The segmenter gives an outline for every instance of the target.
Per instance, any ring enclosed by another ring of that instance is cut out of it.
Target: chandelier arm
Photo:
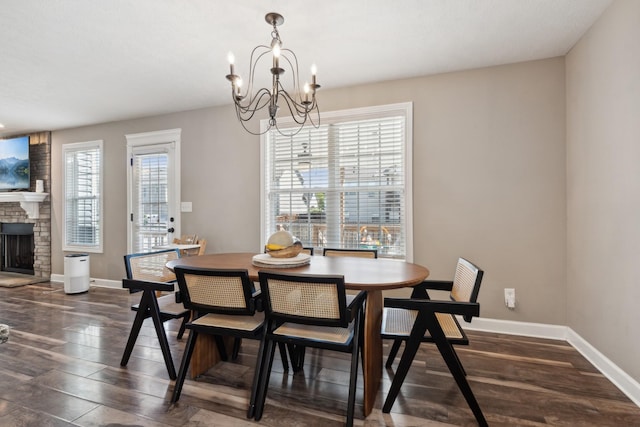
[[[283,57],[289,64],[292,70],[292,78],[294,89],[294,94],[299,94],[299,102],[302,102],[302,97],[300,88],[299,69],[298,64],[297,57],[293,51],[289,49],[282,49],[281,57]],[[290,58],[284,53],[289,52],[293,57],[293,63]]]
[[[275,125],[274,125],[277,131],[277,132],[286,137],[292,137],[296,135],[304,128],[304,124],[299,126],[293,130],[294,131],[290,133],[286,133],[281,130],[276,121]]]
[[[248,80],[249,84],[245,93],[245,97],[253,98],[253,90],[255,74],[255,70],[258,63],[263,56],[271,52],[271,50],[268,46],[264,45],[257,45],[252,51],[250,58],[249,76]],[[259,49],[264,49],[264,51],[259,53],[254,61],[254,57]]]
[[[236,110],[238,113],[241,121],[248,121],[252,119],[255,113],[267,106],[270,98],[270,92],[263,87],[256,95],[253,100],[251,104],[244,106],[236,104]],[[266,97],[266,101],[261,106],[260,101]],[[254,108],[251,106],[255,104]]]
[[[249,133],[256,136],[259,136],[264,134],[271,130],[272,126],[270,123],[267,128],[262,132],[255,132],[246,127],[245,122],[246,121],[240,120],[239,120],[243,128]]]
[[[318,107],[316,103],[314,101],[314,107],[310,109],[308,116],[309,121],[312,126],[316,129],[320,127],[321,121],[320,112]],[[315,111],[317,118],[317,123],[314,123],[313,117],[311,113],[311,112]]]
[[[286,91],[282,91],[281,95],[283,100],[284,99],[290,114],[292,118],[297,124],[304,125],[307,118],[307,114],[302,114],[298,110],[298,104],[291,97]],[[305,112],[306,113],[306,109]]]
[[[237,107],[243,111],[248,111],[252,110],[256,111],[261,109],[268,105],[268,102],[271,96],[271,94],[269,90],[265,88],[261,88],[255,95],[244,104],[241,103],[242,100],[236,99],[235,103]],[[267,100],[264,104],[260,105],[260,100],[266,96],[268,96]]]
[[[279,91],[282,95],[287,101],[290,111],[293,116],[293,112],[291,108],[292,104],[295,110],[296,114],[300,117],[305,117],[312,109],[312,108],[295,100],[280,84]]]

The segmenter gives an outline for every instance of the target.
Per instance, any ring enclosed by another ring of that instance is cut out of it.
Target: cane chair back
[[[286,277],[284,280],[268,275],[268,287],[263,289],[265,304],[265,308],[275,320],[286,322],[293,320],[299,323],[312,324],[333,325],[345,328],[349,322],[346,317],[346,298],[343,278],[333,277],[334,281],[329,281],[330,276],[301,277],[303,276]]]
[[[151,252],[125,255],[125,261],[126,277],[130,279],[160,282],[174,282],[176,278],[175,274],[166,267],[167,262],[180,258],[180,252],[175,249],[168,249]]]
[[[460,258],[458,261],[450,295],[451,300],[455,301],[476,302],[482,278],[483,272],[467,260]]]
[[[179,266],[175,269],[184,306],[198,312],[229,314],[240,314],[252,316],[255,311],[255,304],[253,298],[255,290],[246,270],[218,270],[202,268],[188,268]]]

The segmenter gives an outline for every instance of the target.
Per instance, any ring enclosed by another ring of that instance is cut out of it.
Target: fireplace
[[[0,270],[3,271],[20,273],[34,275],[34,254],[35,250],[34,233],[34,223],[0,223]]]
[[[51,132],[46,132],[30,133],[29,157],[30,161],[30,191],[20,192],[0,191],[0,271],[14,271],[50,279],[52,267],[51,258],[51,196],[47,195],[44,199],[33,200],[34,194],[38,198],[50,191],[51,173]],[[43,194],[35,192],[39,180],[43,180]]]

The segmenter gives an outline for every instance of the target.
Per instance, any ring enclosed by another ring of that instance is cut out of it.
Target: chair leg
[[[182,317],[182,322],[177,335],[177,339],[179,340],[183,338],[184,333],[186,329],[186,325],[190,319],[190,315],[188,314]]]
[[[304,366],[304,362],[306,353],[306,347],[304,346],[296,346],[297,360],[297,365],[293,372],[296,372],[302,370]]]
[[[383,409],[383,413],[389,413],[394,403],[419,348],[421,343],[420,337],[424,336],[427,327],[423,325],[418,325],[418,319],[417,319],[411,334],[410,338],[406,341],[405,348],[403,352],[391,386],[384,404]],[[414,334],[416,338],[414,340]]]
[[[285,343],[278,342],[279,351],[281,356],[283,368],[286,372],[287,371],[289,370],[289,366],[287,352],[287,348]],[[292,357],[292,363],[295,368],[295,363],[293,359],[293,354]]]
[[[170,379],[175,380],[176,378],[176,373],[164,327],[160,316],[160,312],[157,300],[153,291],[146,291],[145,289],[142,299],[146,299],[146,304],[149,308],[150,316],[152,318],[167,369]]]
[[[269,382],[275,350],[275,346],[273,341],[267,340],[266,343],[264,364],[262,367],[262,373],[258,389],[258,393],[256,399],[255,420],[258,421],[261,419],[263,413]]]
[[[226,350],[224,341],[222,337],[218,335],[215,335],[214,337],[219,354],[220,358],[223,362],[228,360],[228,356]]]
[[[122,366],[126,366],[127,364],[144,321],[148,316],[148,308],[139,306],[129,336],[120,364]]]
[[[252,386],[251,393],[248,410],[247,411],[247,418],[250,419],[255,416],[256,404],[258,389],[265,364],[265,341],[264,336],[261,340],[256,360],[256,364]]]
[[[452,346],[453,351],[454,350],[453,353],[455,356],[456,362],[459,368],[466,377],[466,370],[465,370],[457,354]]]
[[[240,347],[242,342],[241,338],[237,337],[234,340],[232,352],[232,360],[236,360],[238,356]]]
[[[385,366],[387,368],[391,368],[395,358],[401,345],[402,341],[401,339],[395,339],[390,350]]]
[[[488,426],[487,422],[477,401],[470,387],[466,378],[466,375],[455,351],[449,342],[446,339],[434,341],[447,365],[459,388],[473,413],[480,427],[481,426]]]
[[[197,338],[198,333],[194,330],[191,330],[188,339],[176,382],[174,387],[174,391],[171,399],[171,403],[174,403],[178,401],[180,397],[182,388],[186,377],[187,371],[193,352]]]
[[[356,319],[356,323],[354,326],[354,335],[352,344],[353,348],[352,347],[351,367],[349,389],[346,426],[353,427],[357,380],[358,372],[358,365],[361,347],[360,343],[361,329],[361,324],[362,316],[359,314]]]
[[[287,348],[290,356],[292,366],[294,373],[296,373],[303,369],[304,364],[305,352],[306,348],[304,346],[289,344],[287,344]]]

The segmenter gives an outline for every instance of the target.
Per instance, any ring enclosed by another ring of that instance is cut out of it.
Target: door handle
[[[175,231],[173,227],[169,228],[168,228],[167,232],[169,233],[173,233]]]

